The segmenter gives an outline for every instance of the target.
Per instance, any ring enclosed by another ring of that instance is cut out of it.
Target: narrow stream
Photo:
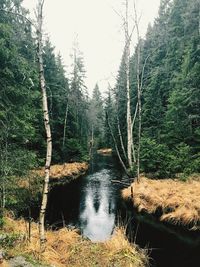
[[[75,227],[79,229],[83,235],[93,241],[103,241],[109,238],[112,233],[116,223],[116,221],[120,199],[120,193],[119,186],[113,186],[112,179],[121,179],[122,174],[110,156],[104,156],[96,155],[94,161],[90,165],[90,170],[87,175],[76,180],[65,186],[58,186],[51,190],[49,198],[48,216],[48,223],[54,227],[61,227],[65,224],[71,227]]]
[[[103,241],[110,238],[116,225],[122,222],[127,226],[127,234],[132,242],[136,242],[140,247],[148,249],[150,257],[151,266],[158,267],[196,267],[200,266],[200,234],[196,232],[188,231],[162,223],[158,223],[153,217],[148,217],[132,210],[132,207],[125,205],[120,196],[121,185],[111,181],[123,179],[123,173],[116,162],[109,156],[104,156],[96,155],[94,160],[90,165],[90,170],[87,175],[76,180],[67,185],[54,187],[50,192],[48,208],[47,221],[54,229],[66,226],[73,228],[79,228],[82,235],[93,241]]]

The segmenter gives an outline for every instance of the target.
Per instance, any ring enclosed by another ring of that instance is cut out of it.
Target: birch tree
[[[52,144],[51,131],[49,117],[48,103],[47,100],[46,83],[44,75],[43,56],[43,37],[42,33],[43,19],[43,12],[44,0],[38,0],[37,15],[37,26],[38,26],[37,30],[38,52],[39,75],[39,79],[40,87],[42,94],[42,104],[43,110],[44,122],[46,133],[46,138],[47,144],[46,155],[45,172],[45,176],[42,197],[42,201],[40,210],[39,223],[40,242],[42,250],[44,248],[45,238],[45,218],[48,196],[49,180],[50,174],[50,170],[52,154]]]
[[[125,23],[124,22],[125,32],[125,58],[126,78],[126,87],[127,107],[127,155],[129,168],[132,169],[133,165],[132,149],[133,139],[131,128],[132,123],[131,112],[131,107],[130,88],[130,45],[131,37],[129,34],[129,22],[128,24],[129,16],[129,2],[130,1],[126,0],[125,4],[126,8]]]
[[[134,0],[134,13],[136,32],[137,36],[137,40],[138,44],[136,53],[137,53],[136,67],[137,85],[137,98],[136,113],[138,109],[138,138],[137,157],[137,180],[139,183],[140,177],[140,156],[141,138],[141,119],[142,121],[141,114],[142,110],[141,103],[142,85],[142,81],[140,78],[140,59],[141,55],[140,50],[141,50],[140,43],[140,37],[139,30],[138,19],[135,2]]]

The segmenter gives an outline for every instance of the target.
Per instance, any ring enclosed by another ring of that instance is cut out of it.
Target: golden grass
[[[94,243],[81,237],[75,230],[62,229],[58,231],[47,231],[46,234],[47,240],[45,253],[40,254],[40,250],[38,232],[38,225],[34,223],[32,225],[32,233],[31,244],[27,240],[27,223],[23,220],[16,221],[11,218],[6,218],[6,224],[3,230],[10,233],[17,233],[22,235],[22,237],[15,247],[8,252],[11,255],[27,255],[32,256],[32,258],[57,267],[84,267],[95,266],[104,267],[117,266],[122,267],[126,266],[133,267],[141,267],[146,266],[148,262],[146,254],[135,246],[132,246],[128,241],[125,236],[124,230],[120,228],[117,229],[111,239],[103,243]]]
[[[65,177],[70,177],[79,175],[85,173],[88,169],[89,165],[86,163],[81,163],[76,162],[72,163],[65,163],[61,165],[52,165],[50,171],[50,178],[53,179],[57,179]],[[40,168],[42,169],[32,171],[35,172],[33,173],[40,176],[44,176],[44,168]]]
[[[98,152],[96,153],[101,154],[106,154],[104,155],[108,154],[111,154],[112,153],[112,149],[110,148],[103,148],[96,151]]]
[[[135,182],[132,184],[133,196],[133,205],[140,211],[144,211],[150,213],[155,213],[157,209],[161,210],[162,214],[160,218],[161,221],[166,221],[170,222],[174,224],[178,224],[186,226],[193,226],[192,230],[200,229],[199,225],[200,219],[200,179],[190,179],[186,182],[181,182],[183,181],[169,179],[161,180],[153,180],[142,177],[140,183]],[[131,198],[131,187],[122,190],[122,196],[125,200]]]

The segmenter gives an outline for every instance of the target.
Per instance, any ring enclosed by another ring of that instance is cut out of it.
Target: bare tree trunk
[[[117,142],[113,133],[109,118],[108,113],[106,114],[107,116],[107,120],[110,132],[114,143],[117,154],[121,164],[124,170],[127,175],[128,176],[129,176],[128,172],[124,163],[119,152],[118,145],[117,147]]]
[[[65,140],[66,138],[66,130],[67,122],[68,114],[69,106],[68,101],[67,99],[67,103],[65,115],[64,124],[63,136],[63,140],[62,147],[64,151]]]
[[[133,137],[133,130],[135,123],[136,118],[137,116],[138,108],[138,104],[137,102],[134,115],[131,126],[131,133]],[[136,161],[136,155],[135,151],[134,142],[132,142],[132,149],[133,157],[133,161],[136,165],[137,162]]]
[[[3,154],[2,158],[4,157],[5,158],[3,170],[2,185],[2,205],[3,217],[4,215],[5,208],[6,204],[6,184],[7,178],[9,174],[8,157],[8,129],[6,126],[6,130],[5,145],[4,156]]]
[[[117,122],[118,132],[120,140],[121,147],[123,152],[124,157],[127,161],[127,155],[126,154],[124,145],[121,131],[119,119],[118,114],[117,112]]]
[[[127,160],[127,157],[125,149],[122,135],[120,126],[119,115],[118,116],[119,110],[119,99],[117,96],[117,124],[118,132],[120,140],[120,142],[123,153],[125,160]],[[119,91],[119,88],[118,89]]]
[[[94,126],[92,124],[92,140],[91,138],[92,142],[92,148],[94,145]]]
[[[92,124],[92,130],[91,135],[92,133],[91,139],[89,143],[89,153],[90,157],[91,157],[93,153],[94,141],[94,127]]]
[[[40,86],[42,93],[43,112],[44,118],[44,123],[46,132],[47,148],[46,153],[45,174],[44,184],[42,197],[42,201],[40,210],[39,223],[40,241],[42,251],[45,247],[44,248],[45,238],[45,218],[48,196],[48,190],[49,184],[50,170],[52,154],[52,144],[51,131],[49,119],[49,115],[47,98],[46,87],[46,83],[44,75],[43,57],[42,52],[43,54],[42,34],[43,14],[43,10],[44,0],[38,0],[38,18],[37,16],[38,24],[37,34],[38,42],[38,51],[39,73],[39,78]]]
[[[131,109],[130,90],[130,39],[129,34],[128,15],[128,0],[126,0],[126,9],[125,28],[125,38],[126,42],[125,53],[125,59],[126,77],[126,84],[127,102],[127,153],[128,163],[130,170],[133,166],[132,153],[132,145],[133,141],[132,137],[131,128],[132,121],[131,116]]]
[[[5,177],[3,177],[2,184],[2,209],[4,214],[4,212],[6,201],[6,197],[5,182]]]
[[[138,44],[137,53],[137,90],[138,104],[137,102],[138,108],[138,141],[137,158],[137,180],[139,183],[140,179],[140,157],[141,139],[141,110],[142,112],[141,103],[141,88],[142,84],[140,78],[140,48],[140,40],[139,31],[137,14],[136,10],[135,1],[134,2],[135,19],[135,23],[137,35]]]

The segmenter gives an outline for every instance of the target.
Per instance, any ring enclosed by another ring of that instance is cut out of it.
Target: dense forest
[[[200,23],[199,14],[199,4],[197,0],[189,1],[178,0],[174,1],[161,1],[158,17],[153,26],[149,25],[145,39],[140,39],[134,54],[130,57],[130,75],[131,113],[133,118],[137,107],[137,65],[139,64],[139,77],[142,82],[142,111],[141,156],[141,170],[147,173],[153,173],[161,177],[168,177],[178,173],[188,174],[200,171],[200,113],[199,76],[200,66],[199,27]],[[83,56],[75,42],[73,49],[73,73],[66,73],[64,67],[61,55],[56,55],[53,46],[48,37],[44,44],[43,52],[45,77],[46,81],[50,119],[52,129],[53,151],[53,163],[81,160],[87,160],[89,148],[92,140],[97,148],[114,146],[111,131],[114,135],[121,156],[127,166],[126,155],[122,151],[127,146],[126,101],[126,73],[125,52],[122,58],[115,88],[109,88],[105,97],[103,98],[97,84],[93,91],[92,98],[89,98],[87,89],[84,83],[85,73]],[[1,20],[1,57],[1,110],[0,114],[1,130],[0,140],[1,152],[1,175],[2,183],[9,187],[9,176],[24,174],[27,170],[44,164],[45,148],[45,134],[43,122],[37,65],[37,44],[31,24],[24,17],[29,13],[21,5],[22,1],[1,1]],[[138,146],[138,118],[136,113],[136,121],[133,128],[133,137],[136,151]],[[140,51],[140,62],[137,61],[137,55]],[[124,143],[121,147],[120,135]],[[15,12],[23,16],[14,16]],[[108,125],[108,119],[111,129]]]
[[[135,9],[136,24],[135,29],[138,41],[132,54],[130,35],[128,31],[128,16],[124,17],[125,21],[125,32],[126,40],[116,81],[113,87],[109,85],[104,95],[96,84],[90,97],[85,83],[86,71],[84,65],[84,57],[76,41],[72,48],[72,72],[67,73],[61,55],[56,53],[49,37],[43,38],[43,47],[42,54],[48,106],[53,148],[52,153],[52,164],[63,164],[67,162],[89,162],[92,151],[102,148],[112,148],[114,155],[122,166],[129,177],[138,177],[138,182],[141,173],[158,178],[166,178],[177,177],[181,180],[186,180],[191,174],[200,173],[200,7],[199,0],[161,0],[158,16],[155,20],[153,25],[149,25],[145,38],[140,37],[137,16]],[[0,0],[0,200],[1,214],[10,209],[17,215],[27,214],[31,206],[39,206],[41,199],[41,182],[30,184],[30,170],[41,168],[45,165],[46,145],[46,134],[44,124],[42,105],[42,99],[38,66],[38,43],[37,34],[29,18],[29,11],[24,8],[22,0]],[[19,185],[23,183],[25,178],[30,185],[26,189]],[[0,225],[3,225],[3,219],[1,215]]]
[[[199,44],[200,38],[199,27],[200,23],[199,16],[199,1],[183,1],[185,0],[169,1],[161,1],[159,15],[153,26],[149,25],[145,40],[140,39],[135,52],[130,59],[130,74],[131,108],[132,118],[134,116],[138,101],[137,96],[137,69],[139,64],[140,83],[142,83],[142,116],[141,151],[141,170],[147,173],[154,173],[160,177],[170,177],[177,173],[183,173],[187,174],[195,172],[199,172],[200,148],[200,98],[199,91],[200,49]],[[110,104],[110,108],[114,107],[112,116],[109,120],[113,120],[113,126],[116,136],[118,136],[118,124],[119,124],[126,148],[126,124],[124,118],[126,118],[126,81],[125,54],[122,58],[116,85],[112,92],[112,104]],[[137,151],[138,141],[137,135],[138,129],[138,117],[134,125],[133,137]],[[117,138],[120,152],[123,156],[119,138]],[[140,62],[137,61],[137,56],[140,52]]]
[[[142,85],[142,123],[140,159],[142,172],[151,173],[160,177],[170,177],[177,173],[189,174],[200,171],[200,101],[199,78],[200,64],[199,29],[200,25],[198,0],[186,1],[180,0],[172,1],[166,0],[161,2],[158,16],[153,25],[149,25],[145,39],[140,39],[134,54],[130,58],[130,78],[131,112],[133,118],[136,112],[136,117],[133,129],[133,137],[136,154],[138,145],[137,86],[137,68],[139,67],[139,78]],[[43,51],[45,77],[46,81],[50,120],[52,130],[53,150],[53,163],[80,161],[88,160],[90,147],[93,143],[97,148],[113,146],[116,150],[113,140],[112,133],[115,140],[120,154],[125,165],[129,167],[126,155],[127,138],[126,109],[127,104],[126,93],[126,53],[123,54],[115,87],[108,90],[104,98],[101,93],[97,84],[93,91],[92,98],[88,97],[88,92],[84,82],[85,75],[84,60],[77,43],[74,44],[72,73],[66,73],[61,55],[56,55],[51,41],[46,38]],[[25,19],[28,13],[22,6],[22,1],[6,1],[1,1],[1,32],[1,91],[0,134],[1,158],[1,193],[5,190],[12,190],[13,182],[13,175],[17,176],[24,175],[26,171],[44,164],[45,151],[45,132],[43,124],[43,119],[37,67],[37,44],[33,29],[29,21]],[[135,172],[137,163],[135,159],[132,172]],[[1,206],[5,205],[3,196],[1,198]],[[140,53],[140,62],[137,61],[137,53]],[[16,12],[23,16],[15,16]]]

